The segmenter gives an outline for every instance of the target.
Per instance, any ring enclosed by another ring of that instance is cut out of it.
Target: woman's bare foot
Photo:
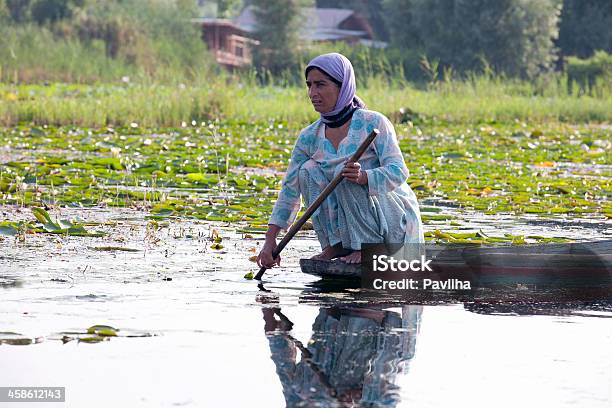
[[[347,255],[340,258],[338,258],[342,261],[349,264],[360,263],[361,263],[361,251],[354,251]]]
[[[327,260],[331,260],[347,253],[347,251],[342,248],[341,244],[337,244],[333,246],[326,246],[321,253],[314,256],[310,259]]]

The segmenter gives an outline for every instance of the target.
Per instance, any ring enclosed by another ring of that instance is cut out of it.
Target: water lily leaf
[[[90,343],[92,344],[101,342],[107,339],[107,338],[99,336],[94,336],[90,337],[79,338],[78,341],[79,342]]]
[[[478,237],[476,232],[468,233],[458,233],[448,232],[450,233],[446,233],[451,237],[449,238],[460,239],[469,239]]]
[[[412,190],[427,190],[427,186],[421,181],[415,181],[411,183],[410,186]]]
[[[100,335],[98,336],[103,336],[116,337],[117,335],[116,331],[112,329],[101,329],[96,331],[96,334]]]
[[[480,245],[485,243],[485,241],[484,240],[470,239],[457,239],[450,237],[452,238],[448,241],[455,244],[465,244]]]
[[[486,234],[481,230],[480,229],[477,233],[476,231],[476,236],[482,238],[488,238],[488,235]]]
[[[426,215],[428,214],[421,214],[422,221],[444,221],[449,220],[455,218],[451,215],[437,214]]]
[[[124,170],[123,166],[118,158],[99,158],[91,161],[92,165],[100,167],[107,168],[114,170]]]
[[[64,231],[62,230],[66,230],[62,228],[57,224],[56,223],[49,221],[51,222],[44,223],[43,226],[42,226],[45,232],[52,232],[54,233]]]
[[[530,135],[533,138],[537,138],[542,136],[543,134],[542,130],[536,129],[532,131]]]
[[[265,234],[267,230],[267,227],[260,227],[262,228],[254,227],[246,227],[244,228],[237,229],[238,234],[239,233],[250,234]]]
[[[98,251],[115,251],[134,252],[138,252],[141,250],[139,249],[126,247],[112,246],[100,246],[98,247],[88,247],[88,249]]]
[[[73,227],[74,225],[71,221],[64,219],[63,220],[59,220],[58,223],[61,228],[64,229]]]
[[[31,128],[30,132],[32,136],[41,137],[45,136],[45,132],[39,128],[33,127],[35,128]]]
[[[16,228],[10,225],[0,225],[0,235],[13,236],[17,235],[18,231]]]
[[[434,230],[433,232],[433,236],[440,239],[451,239],[452,237],[447,233],[443,233],[442,231],[438,230]]]
[[[41,208],[35,207],[31,210],[34,215],[38,221],[44,224],[48,222],[52,222],[50,216],[46,210],[45,210]]]
[[[41,342],[37,339],[32,339],[25,336],[21,334],[13,332],[0,332],[0,345],[4,344],[15,345],[29,345],[33,343]]]
[[[88,230],[87,232],[83,225],[75,225],[68,228],[67,233],[70,234],[88,234]]]
[[[422,206],[424,207],[420,207],[420,209],[421,213],[426,212],[432,212],[437,213],[443,211],[443,208],[438,207],[426,206]]]
[[[88,328],[87,331],[88,334],[96,334],[104,336],[117,336],[117,332],[120,330],[107,325],[95,325]]]

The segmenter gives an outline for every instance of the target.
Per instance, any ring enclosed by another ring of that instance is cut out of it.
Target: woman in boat
[[[365,243],[423,243],[423,230],[416,197],[406,182],[408,170],[398,144],[393,126],[385,116],[377,112],[367,110],[362,100],[356,96],[356,83],[352,65],[346,57],[336,52],[315,57],[306,67],[305,74],[309,98],[320,118],[300,132],[291,156],[291,160],[269,222],[265,243],[258,257],[258,265],[269,267],[280,264],[280,257],[273,259],[272,253],[277,244],[276,239],[281,229],[287,229],[294,220],[301,206],[300,196],[306,205],[312,203],[335,176],[341,171],[345,178],[312,216],[312,223],[323,251],[313,258],[325,260],[338,258],[347,263],[361,263],[361,245]],[[356,163],[347,161],[362,142],[375,127],[381,132]]]

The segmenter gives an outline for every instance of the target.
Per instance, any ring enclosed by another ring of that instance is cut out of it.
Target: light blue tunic
[[[380,134],[364,153],[359,161],[368,178],[368,186],[363,186],[344,179],[311,218],[322,248],[339,243],[346,249],[360,250],[363,243],[397,243],[406,242],[417,243],[424,242],[422,225],[416,196],[406,182],[409,173],[402,155],[393,126],[385,116],[377,112],[359,109],[353,115],[347,135],[340,143],[337,150],[325,136],[325,126],[319,119],[301,131],[292,153],[291,160],[269,222],[286,230],[293,221],[301,206],[300,195],[308,206],[342,169],[345,163],[374,128],[379,128]]]

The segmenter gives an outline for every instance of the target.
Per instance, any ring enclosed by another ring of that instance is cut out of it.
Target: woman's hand
[[[342,175],[348,180],[355,183],[362,185],[366,185],[368,183],[367,176],[366,172],[361,170],[361,165],[357,162],[347,162],[344,167],[342,171]]]
[[[270,245],[267,243],[264,245],[257,258],[257,263],[259,267],[263,267],[270,268],[276,265],[280,266],[281,259],[280,255],[274,260],[272,253],[276,247],[276,243]]]

